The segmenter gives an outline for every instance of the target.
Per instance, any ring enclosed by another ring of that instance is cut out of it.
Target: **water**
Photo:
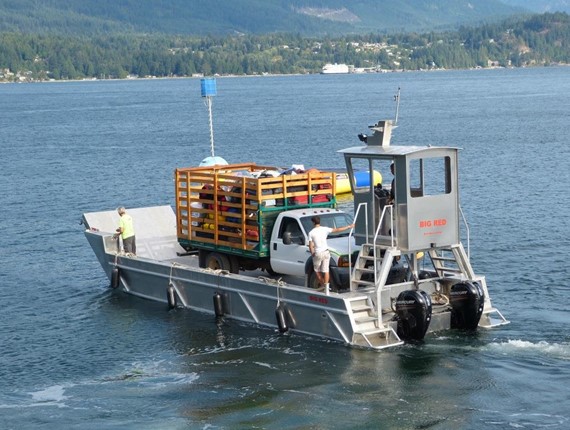
[[[298,335],[288,335],[229,320],[217,324],[213,316],[175,309],[112,292],[78,224],[82,212],[173,203],[173,168],[195,165],[210,154],[208,116],[200,95],[199,80],[169,80],[54,83],[0,86],[1,211],[0,282],[0,429],[47,428],[217,429],[244,428],[314,429],[343,428],[397,429],[568,428],[570,421],[567,381],[570,376],[569,293],[569,238],[570,176],[567,134],[570,68],[531,69],[365,75],[220,78],[213,105],[216,153],[230,161],[277,165],[303,164],[307,167],[343,167],[343,162],[336,150],[359,144],[356,136],[376,120],[395,116],[394,93],[402,87],[399,123],[393,142],[460,146],[462,206],[470,222],[472,260],[476,271],[486,273],[494,304],[513,322],[502,328],[466,336],[454,332],[428,336],[424,343],[377,353],[351,349],[340,344]]]

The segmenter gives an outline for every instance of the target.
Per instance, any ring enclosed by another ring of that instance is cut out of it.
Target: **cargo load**
[[[335,183],[337,175],[333,172],[322,172],[316,169],[301,171],[293,169],[283,169],[271,166],[260,166],[253,163],[235,164],[175,169],[175,178],[177,231],[178,243],[187,250],[198,249],[220,250],[224,252],[256,258],[269,257],[269,241],[274,222],[280,212],[303,208],[336,208]]]

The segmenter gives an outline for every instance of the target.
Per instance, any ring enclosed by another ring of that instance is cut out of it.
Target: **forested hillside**
[[[497,0],[357,0],[126,0],[0,0],[0,32],[19,32],[30,34],[98,35],[118,32],[178,34],[182,35],[265,34],[278,32],[295,33],[310,36],[374,33],[385,33],[453,29],[462,24],[475,24],[494,22],[522,11]]]
[[[570,0],[501,0],[505,3],[509,5],[525,8],[531,11],[536,12],[542,13],[547,12],[570,12]]]
[[[465,27],[453,32],[420,34],[348,36],[336,38],[308,38],[290,34],[211,36],[201,37],[133,34],[86,37],[7,33],[0,35],[0,81],[29,81],[51,79],[64,79],[187,76],[194,74],[217,74],[318,73],[325,63],[345,63],[371,71],[444,69],[501,66],[532,66],[570,63],[570,16],[564,13],[535,15],[523,20],[513,20],[473,28]]]

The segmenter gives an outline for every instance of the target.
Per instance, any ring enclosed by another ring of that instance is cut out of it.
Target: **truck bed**
[[[269,255],[269,241],[273,225],[279,213],[288,210],[309,207],[335,208],[336,204],[336,197],[334,193],[336,177],[335,172],[321,172],[315,169],[299,174],[279,174],[280,169],[270,166],[259,166],[255,164],[235,164],[229,165],[175,169],[177,235],[179,243],[187,250],[196,249],[216,249],[253,258],[263,258]]]

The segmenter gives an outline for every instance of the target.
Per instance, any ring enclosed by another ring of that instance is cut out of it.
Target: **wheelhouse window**
[[[413,159],[409,161],[410,185],[410,194],[413,198],[438,195],[451,193],[451,162],[450,157],[435,157],[431,158]]]

